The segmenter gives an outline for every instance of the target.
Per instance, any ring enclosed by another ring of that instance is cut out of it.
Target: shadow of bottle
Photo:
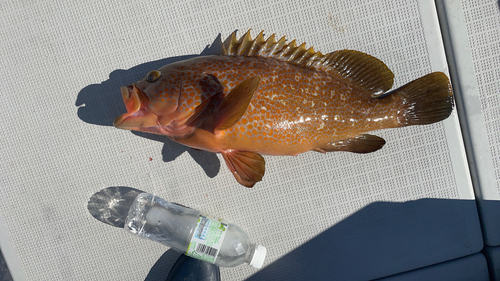
[[[144,191],[124,186],[117,186],[105,188],[94,194],[90,197],[87,207],[90,214],[98,220],[108,225],[123,229],[128,212],[136,197]],[[156,280],[164,280],[169,273],[172,267],[181,254],[171,249],[169,249],[160,257],[150,270],[145,280],[151,281]]]

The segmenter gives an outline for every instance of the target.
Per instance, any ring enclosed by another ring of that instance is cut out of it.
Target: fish
[[[441,121],[449,117],[454,108],[453,93],[449,78],[443,72],[433,72],[391,91],[394,75],[384,63],[375,57],[356,50],[338,50],[324,55],[303,43],[298,46],[295,39],[287,44],[285,36],[278,40],[274,34],[265,39],[263,30],[253,40],[249,31],[237,39],[234,31],[222,44],[222,55],[201,56],[167,65],[147,73],[143,79],[120,89],[127,112],[117,117],[113,123],[116,128],[139,131],[168,136],[171,140],[192,148],[221,154],[226,164],[238,183],[251,188],[264,177],[265,171],[265,160],[262,155],[278,156],[295,155],[311,151],[323,153],[341,151],[360,153],[369,153],[381,149],[385,143],[385,139],[367,132],[378,130],[416,125],[426,125]]]

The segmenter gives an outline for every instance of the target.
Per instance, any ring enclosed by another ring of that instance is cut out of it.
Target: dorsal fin
[[[274,58],[280,60],[289,62],[298,65],[306,67],[315,67],[319,65],[322,57],[325,57],[319,52],[315,52],[313,48],[306,49],[305,42],[298,47],[295,40],[287,44],[284,36],[276,42],[275,34],[271,35],[266,41],[264,37],[262,30],[255,39],[252,40],[249,29],[238,41],[234,32],[226,40],[223,45],[223,55],[257,56]]]
[[[313,47],[306,48],[305,43],[297,46],[295,39],[286,45],[285,35],[280,40],[276,41],[275,34],[271,35],[266,41],[262,30],[254,40],[251,37],[249,29],[238,41],[236,38],[235,32],[230,35],[223,44],[223,55],[257,56],[273,58],[278,60],[285,61],[298,66],[318,69],[326,71],[333,71],[365,88],[371,93],[374,98],[381,96],[392,87],[394,75],[385,64],[376,58],[358,51],[348,50],[344,50],[338,51],[324,55],[320,52],[314,51]]]
[[[327,58],[324,63],[328,65],[327,69],[333,69],[335,70],[344,77],[359,84],[370,92],[373,98],[377,98],[383,96],[385,92],[392,88],[394,75],[390,69],[381,61],[374,57],[358,51],[350,50],[340,50],[326,55]]]

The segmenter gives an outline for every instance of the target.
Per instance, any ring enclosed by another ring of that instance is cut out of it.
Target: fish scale
[[[233,33],[224,44],[224,54],[217,56],[205,56],[170,64],[149,73],[146,78],[121,89],[128,112],[116,118],[113,124],[119,128],[167,135],[173,140],[194,148],[221,153],[228,167],[240,184],[250,187],[263,178],[265,167],[263,155],[296,155],[309,151],[327,152],[332,151],[347,151],[361,153],[373,152],[381,148],[386,143],[382,138],[366,133],[371,131],[413,125],[423,125],[441,121],[449,116],[453,108],[453,99],[449,80],[442,72],[431,73],[389,93],[393,80],[393,73],[378,59],[358,51],[344,50],[323,55],[312,48],[306,49],[304,43],[297,47],[295,40],[285,45],[285,38],[276,41],[273,34],[265,41],[262,32],[253,40],[248,32],[238,41]]]

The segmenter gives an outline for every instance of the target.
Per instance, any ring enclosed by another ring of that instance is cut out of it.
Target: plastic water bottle
[[[251,243],[246,233],[237,226],[200,213],[199,211],[166,201],[148,193],[143,193],[137,196],[129,211],[124,228],[132,233],[161,243],[189,256],[223,267],[234,267],[246,262],[257,269],[262,267],[266,254],[266,248],[262,246]]]

